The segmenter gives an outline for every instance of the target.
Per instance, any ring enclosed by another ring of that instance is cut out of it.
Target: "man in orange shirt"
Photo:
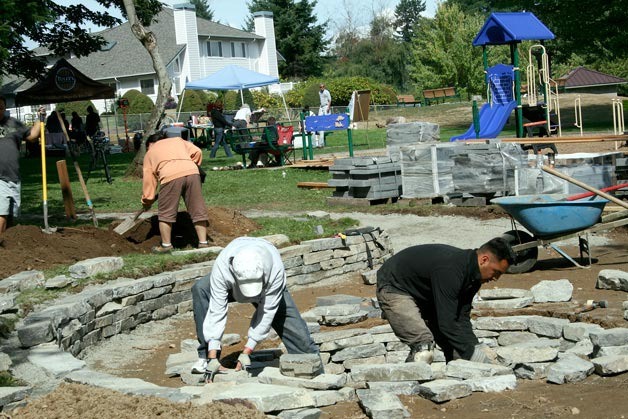
[[[164,133],[160,132],[150,136],[146,142],[147,151],[143,163],[143,188],[142,203],[145,210],[149,209],[155,201],[157,184],[161,185],[159,191],[158,214],[161,245],[153,248],[153,253],[170,253],[173,249],[171,242],[172,225],[176,220],[179,202],[179,198],[182,196],[195,228],[199,242],[199,248],[208,247],[206,227],[208,219],[207,209],[202,194],[201,181],[198,167],[202,160],[202,151],[190,142],[186,141],[179,137],[166,138]]]

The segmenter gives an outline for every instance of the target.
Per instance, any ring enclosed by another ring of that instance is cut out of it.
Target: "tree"
[[[406,49],[401,42],[396,40],[394,36],[391,18],[383,14],[373,16],[367,36],[360,36],[357,30],[351,26],[344,29],[339,34],[334,47],[335,60],[329,67],[326,74],[331,77],[344,77],[363,76],[393,86],[398,90],[403,91],[407,88],[406,84],[408,77],[406,61],[408,56]]]
[[[322,74],[323,64],[321,57],[329,42],[324,39],[325,29],[324,25],[315,24],[314,8],[317,2],[305,0],[252,0],[248,5],[250,13],[261,11],[270,11],[273,13],[277,50],[286,60],[279,63],[279,73],[284,78],[305,78]],[[247,26],[251,28],[251,18]]]
[[[196,15],[197,17],[209,20],[213,20],[213,16],[214,12],[210,8],[208,0],[189,0],[189,2],[195,6],[196,10]]]
[[[394,23],[398,35],[403,42],[410,42],[414,38],[416,25],[420,22],[421,16],[420,14],[426,10],[425,0],[401,0],[395,9],[395,19]]]
[[[0,76],[7,75],[35,79],[44,74],[46,62],[36,57],[35,53],[27,48],[24,37],[26,37],[45,47],[57,56],[63,56],[71,52],[79,57],[86,56],[95,51],[99,50],[105,43],[104,39],[91,34],[80,26],[91,22],[99,26],[113,26],[121,23],[120,19],[114,17],[107,13],[92,11],[82,4],[66,6],[60,5],[50,0],[3,0],[0,21]],[[107,6],[114,2],[106,0],[98,1]]]
[[[479,12],[486,16],[493,11],[513,11],[524,10],[533,12],[556,36],[556,40],[549,44],[554,48],[553,54],[559,62],[566,61],[574,54],[584,57],[589,62],[595,62],[599,60],[609,61],[628,57],[628,49],[625,48],[628,37],[628,26],[624,23],[628,21],[628,0],[609,1],[605,0],[590,0],[585,3],[579,0],[550,0],[540,1],[518,0],[448,0],[448,3],[454,3],[458,5],[466,12]]]
[[[439,6],[434,19],[426,19],[412,43],[411,54],[411,66],[410,75],[418,90],[448,86],[455,86],[467,89],[469,93],[482,93],[484,89],[484,77],[482,59],[482,49],[472,47],[472,40],[481,28],[484,19],[478,15],[466,15],[458,6],[445,3]],[[489,52],[495,62],[510,62],[508,57],[506,48],[493,47]]]

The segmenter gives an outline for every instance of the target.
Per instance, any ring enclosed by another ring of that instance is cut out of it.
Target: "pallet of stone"
[[[440,129],[438,124],[426,122],[411,122],[413,123],[391,124],[387,125],[386,138],[386,145],[388,156],[395,161],[400,161],[400,147],[422,143],[436,143],[440,141]]]
[[[330,169],[331,178],[327,184],[336,188],[331,198],[359,198],[377,200],[395,198],[399,197],[401,184],[400,165],[387,157],[355,157],[351,158],[338,159]]]

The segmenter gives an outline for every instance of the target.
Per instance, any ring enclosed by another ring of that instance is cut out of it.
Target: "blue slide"
[[[502,104],[493,104],[492,107],[489,103],[483,105],[479,112],[480,128],[479,138],[485,139],[496,138],[502,130],[510,115],[517,105],[516,101],[512,101]],[[464,134],[458,136],[452,137],[450,141],[464,140],[476,138],[474,123],[470,127]]]

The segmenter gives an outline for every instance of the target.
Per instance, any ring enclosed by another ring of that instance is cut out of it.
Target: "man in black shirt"
[[[20,121],[5,114],[6,108],[6,103],[5,98],[0,97],[0,235],[6,230],[9,217],[19,215],[21,188],[19,169],[20,146],[22,140],[33,141],[40,137],[40,123],[38,119],[31,128],[25,127]],[[44,112],[43,108],[40,108],[40,113]]]
[[[377,273],[377,296],[381,308],[397,337],[412,349],[405,362],[423,361],[431,363],[435,342],[442,348],[447,361],[458,358],[480,362],[493,362],[496,353],[485,345],[480,345],[472,329],[470,318],[473,297],[484,283],[498,279],[514,261],[514,254],[508,243],[502,238],[494,238],[477,249],[465,250],[442,244],[418,245],[403,250],[386,261]]]

